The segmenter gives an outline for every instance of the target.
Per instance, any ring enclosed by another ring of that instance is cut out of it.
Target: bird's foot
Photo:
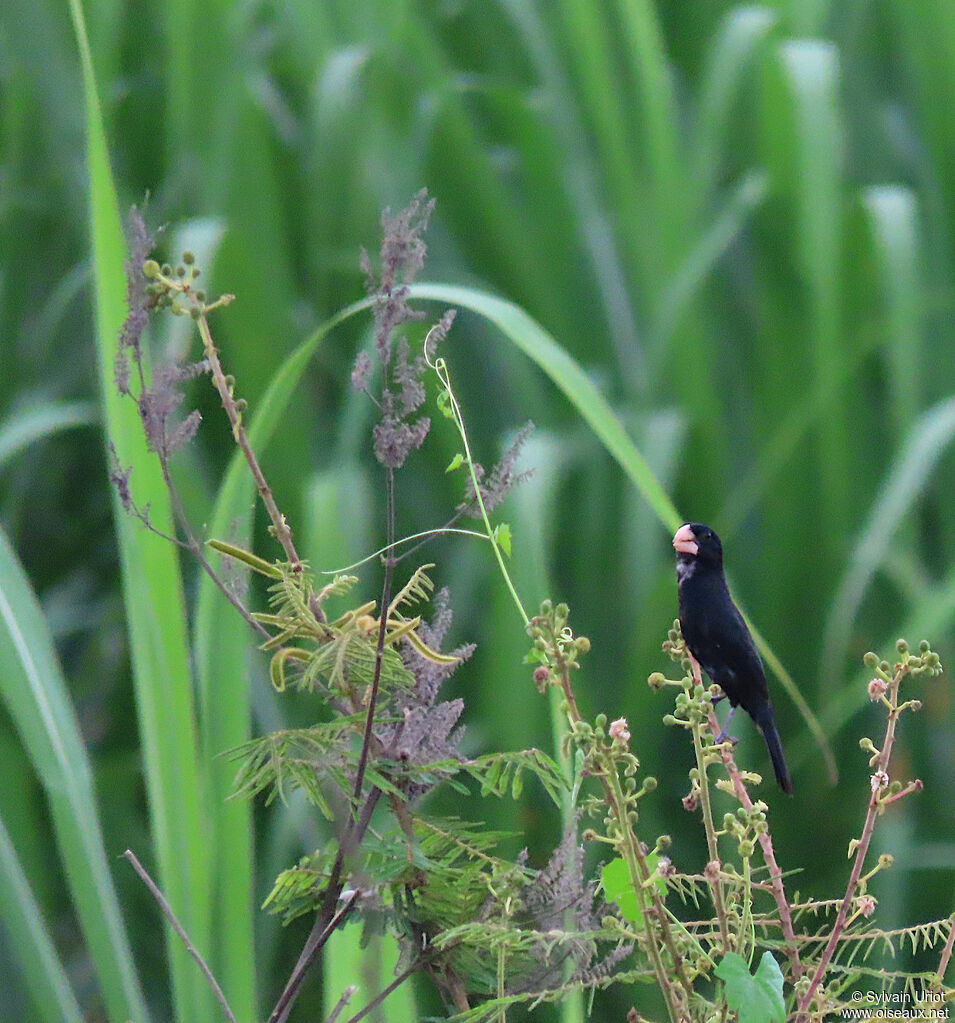
[[[734,746],[738,741],[738,739],[729,735],[728,730],[736,710],[736,706],[732,706],[723,727],[721,731],[715,740],[715,744],[719,745],[726,741],[730,741]]]

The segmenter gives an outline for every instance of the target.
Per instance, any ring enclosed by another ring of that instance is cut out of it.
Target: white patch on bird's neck
[[[696,559],[689,559],[679,558],[677,562],[677,573],[678,583],[682,583],[692,577],[696,567]]]

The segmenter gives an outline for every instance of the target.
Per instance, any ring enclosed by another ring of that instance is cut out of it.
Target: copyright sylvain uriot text
[[[845,1007],[840,1014],[843,1019],[949,1020],[951,1007],[945,1003],[945,997],[942,992],[926,990],[917,999],[909,992],[857,991],[852,993],[853,1007]]]

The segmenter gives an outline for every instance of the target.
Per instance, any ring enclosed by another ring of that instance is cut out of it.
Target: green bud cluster
[[[150,282],[146,287],[147,294],[151,296],[155,308],[167,308],[175,315],[188,315],[198,320],[206,310],[205,303],[206,296],[205,292],[194,287],[196,279],[201,275],[201,269],[195,265],[195,256],[189,251],[183,253],[180,263],[173,268],[168,262],[161,265],[154,259],[148,259],[141,265],[142,273]]]

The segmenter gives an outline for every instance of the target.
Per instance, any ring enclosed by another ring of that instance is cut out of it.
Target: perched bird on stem
[[[792,786],[774,716],[762,663],[751,635],[741,614],[731,598],[724,575],[722,544],[717,534],[708,526],[698,523],[686,523],[674,534],[673,545],[676,551],[680,622],[683,638],[690,653],[714,683],[720,686],[731,705],[731,710],[717,742],[725,741],[730,722],[737,706],[741,706],[749,713],[764,737],[779,787],[788,794],[792,794]]]

